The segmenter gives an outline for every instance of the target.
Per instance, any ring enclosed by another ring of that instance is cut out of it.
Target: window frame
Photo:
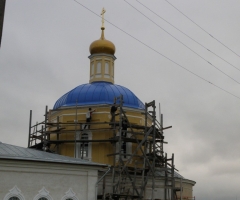
[[[86,160],[91,161],[92,157],[92,143],[90,142],[86,143],[77,143],[76,148],[75,155],[76,153],[75,158],[77,158],[83,159]],[[76,135],[76,139],[79,140],[80,140],[80,136],[81,138],[82,139],[86,139],[91,140],[92,138],[92,132],[90,132],[87,130],[83,130],[82,132],[78,131]],[[84,145],[84,150],[86,147],[86,153],[83,157],[83,158],[82,157],[82,145]],[[83,138],[83,134],[84,136],[86,138]],[[86,137],[87,136],[89,137]]]
[[[75,192],[73,192],[72,188],[68,188],[70,189],[66,192],[65,193],[65,194],[62,198],[61,200],[70,200],[68,199],[75,200],[79,200],[78,197],[77,197]]]
[[[25,200],[25,199],[22,193],[21,194],[21,190],[15,185],[12,189],[9,190],[9,194],[8,192],[3,199],[4,200],[8,200],[13,197],[16,197],[20,200]]]
[[[18,197],[14,196],[13,196],[8,199],[9,200],[20,200]],[[16,199],[11,199],[13,198],[18,198]]]
[[[53,200],[53,199],[49,193],[51,193],[47,190],[46,189],[44,186],[34,198],[33,200],[39,200],[41,198],[46,198],[48,200]]]
[[[102,67],[101,62],[97,62],[96,70],[94,76],[94,78],[101,78],[102,76]],[[100,73],[99,71],[100,68]],[[98,66],[98,64],[99,64],[99,65]],[[100,66],[100,67],[99,68],[99,66]]]

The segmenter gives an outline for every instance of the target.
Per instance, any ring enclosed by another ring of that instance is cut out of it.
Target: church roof
[[[124,103],[123,106],[126,107],[138,109],[145,109],[144,105],[134,93],[127,88],[119,85],[114,84],[107,82],[102,81],[100,82],[94,82],[80,85],[70,91],[58,99],[55,104],[53,109],[57,109],[61,107],[76,106],[76,102],[78,106],[92,105],[107,104],[111,105],[114,101],[114,98],[123,95],[123,99]]]
[[[176,178],[180,178],[184,179],[184,177],[175,171],[174,172],[174,177]],[[156,171],[156,175],[159,176],[165,176],[165,172],[163,171]],[[169,167],[168,169],[168,173],[170,174],[171,173],[171,169]]]
[[[46,162],[60,163],[73,164],[84,165],[101,166],[105,167],[108,165],[104,164],[96,163],[81,159],[74,158],[46,152],[32,149],[28,148],[21,147],[3,143],[0,142],[0,159],[4,159],[21,160],[33,161]]]

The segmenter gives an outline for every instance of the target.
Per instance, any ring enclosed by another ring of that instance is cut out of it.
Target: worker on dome
[[[85,124],[84,129],[86,129],[87,125],[89,130],[90,128],[90,124],[91,120],[92,116],[91,118],[92,113],[96,111],[96,109],[92,110],[90,107],[88,111],[86,114],[86,120],[87,124]]]
[[[115,111],[116,113],[117,109],[116,103],[114,103],[111,108],[110,110],[111,118],[110,122],[113,123],[115,122],[115,114],[116,116]],[[111,124],[112,126],[114,125],[112,124]]]

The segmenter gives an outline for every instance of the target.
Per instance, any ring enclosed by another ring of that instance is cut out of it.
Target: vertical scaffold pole
[[[28,147],[30,147],[30,143],[31,131],[32,117],[32,110],[30,110],[29,124],[29,132],[28,143]]]
[[[119,100],[119,129],[118,135],[119,135],[118,139],[119,149],[118,153],[119,157],[118,160],[119,171],[123,170],[122,169],[123,162],[122,157],[122,122],[123,118],[122,120],[123,112],[122,108],[123,106],[123,97],[124,96],[120,95]],[[123,177],[121,172],[119,172],[118,183],[119,183],[118,188],[118,193],[120,194],[124,183],[123,182]]]
[[[164,157],[164,153],[163,142],[161,145],[161,156]],[[163,114],[161,114],[161,128],[163,128]],[[163,137],[163,129],[161,132],[161,133]]]
[[[44,129],[45,134],[47,134],[47,140],[51,139],[50,138],[50,135],[46,133],[47,131],[47,116],[48,106],[46,106],[45,111],[45,116]]]
[[[57,116],[57,129],[58,131],[60,127],[59,124],[59,116]],[[57,153],[59,154],[60,153],[59,150],[59,142],[57,145]],[[57,132],[57,141],[59,141],[59,132]]]
[[[76,107],[75,120],[74,119],[75,125],[75,135],[74,140],[75,138],[74,147],[74,157],[77,158],[77,153],[78,155],[77,150],[77,146],[76,142],[77,138],[77,120],[78,122],[77,115],[77,111],[78,113],[77,108],[77,99],[76,101]]]
[[[171,176],[172,174],[171,179],[172,177],[171,182],[172,182],[171,185],[171,199],[174,200],[175,200],[174,191],[175,187],[174,172],[174,154],[172,154],[172,159],[171,168],[172,166],[171,171]]]
[[[167,194],[168,188],[167,190],[168,182],[168,177],[167,172],[168,168],[167,163],[167,153],[165,153],[165,164],[164,162],[165,168],[165,181],[164,196],[164,200],[167,200]]]
[[[156,155],[156,141],[155,143],[156,139],[156,111],[155,100],[154,100],[152,105],[153,111],[152,117],[153,123],[153,160],[152,163],[153,161],[152,165],[154,170],[154,173],[155,173],[155,169]],[[155,180],[154,176],[156,175],[154,174],[152,176],[152,199],[154,199],[154,194],[155,184]]]

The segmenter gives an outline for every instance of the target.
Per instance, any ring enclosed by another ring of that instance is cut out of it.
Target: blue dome
[[[131,108],[140,109],[144,109],[145,107],[143,103],[135,96],[135,94],[128,89],[122,86],[106,82],[92,82],[94,83],[80,85],[75,88],[67,93],[57,100],[53,108],[53,109],[57,109],[61,107],[74,106],[76,106],[76,102],[77,100],[77,105],[81,106],[86,105],[111,104],[113,104],[114,98],[120,96],[122,93],[124,102],[123,106]]]

